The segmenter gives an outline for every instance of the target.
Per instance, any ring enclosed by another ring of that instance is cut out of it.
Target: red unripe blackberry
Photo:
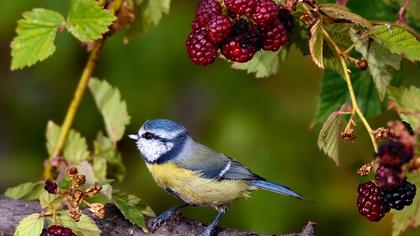
[[[273,0],[258,0],[257,4],[254,11],[250,16],[253,21],[258,25],[262,27],[269,25],[271,23],[277,18],[279,9],[276,3],[275,4]]]
[[[214,18],[209,21],[206,27],[207,32],[208,36],[209,39],[216,44],[220,43],[224,39],[228,36],[230,31],[231,27],[229,19],[223,16],[215,16]]]
[[[58,186],[57,185],[55,182],[49,179],[47,179],[44,184],[44,188],[48,193],[55,194]]]
[[[213,63],[217,55],[217,48],[215,44],[210,41],[207,37],[207,32],[201,28],[190,33],[186,42],[187,51],[190,59],[194,64],[201,65],[207,65]]]
[[[44,232],[43,236],[76,236],[70,228],[67,228],[63,226],[57,225],[51,225],[46,232]]]
[[[402,210],[405,206],[407,206],[411,205],[414,197],[415,197],[416,193],[416,186],[406,181],[403,184],[395,188],[385,189],[381,189],[379,193],[379,198],[380,200],[391,208],[398,210]]]
[[[256,6],[258,0],[224,0],[225,4],[229,11],[242,15],[246,15],[252,13],[254,10]]]
[[[375,178],[376,184],[378,188],[394,188],[399,186],[406,181],[406,176],[402,173],[401,168],[391,167],[385,166],[380,164],[377,169],[376,172]]]
[[[382,203],[379,199],[379,191],[376,185],[371,181],[360,185],[359,184],[358,191],[359,194],[357,200],[357,204],[360,214],[364,216],[371,221],[377,221],[381,220],[384,216],[390,209],[386,204]]]
[[[194,19],[191,24],[191,27],[193,31],[197,30],[201,28],[204,28],[199,25],[201,24],[199,24],[197,19]]]
[[[210,20],[214,17],[221,14],[221,7],[218,1],[216,0],[201,0],[197,7],[196,12],[196,17],[195,19],[200,27],[205,27]]]
[[[287,32],[282,23],[277,19],[264,30],[262,38],[262,49],[266,50],[267,51],[277,51],[283,45],[287,43]]]
[[[288,9],[280,8],[278,12],[278,18],[283,24],[286,30],[288,30],[288,31],[292,29],[294,24],[293,21],[293,17]]]
[[[241,45],[237,37],[229,37],[222,43],[221,48],[221,54],[225,56],[227,59],[238,62],[246,62],[252,59],[252,58],[255,54],[258,51],[252,48],[241,47]]]
[[[396,141],[390,141],[381,145],[380,146],[378,152],[376,155],[380,157],[381,161],[380,163],[384,165],[398,167],[408,162],[412,159],[414,155],[414,151],[412,147],[406,147],[403,143]]]

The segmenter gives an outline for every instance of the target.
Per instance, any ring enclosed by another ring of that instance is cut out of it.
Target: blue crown
[[[145,130],[155,130],[159,129],[172,132],[170,131],[186,130],[183,126],[173,121],[166,119],[156,119],[154,120],[149,120],[145,122],[143,126]]]

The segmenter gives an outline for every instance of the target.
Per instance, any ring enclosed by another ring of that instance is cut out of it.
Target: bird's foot
[[[202,236],[212,236],[214,232],[214,229],[215,227],[211,225],[210,226],[209,225],[201,235]]]
[[[176,213],[176,209],[170,209],[162,213],[158,216],[152,220],[151,225],[151,231],[154,232],[163,224],[171,219],[172,216]]]

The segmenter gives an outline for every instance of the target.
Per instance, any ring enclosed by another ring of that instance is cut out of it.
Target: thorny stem
[[[52,166],[50,161],[60,155],[66,141],[72,125],[76,114],[92,74],[96,66],[97,61],[100,53],[102,49],[107,35],[104,35],[102,39],[97,40],[94,45],[87,62],[83,71],[69,107],[68,108],[65,118],[61,127],[60,132],[57,143],[52,153],[49,157],[49,161],[47,161],[44,173],[44,178],[52,178]],[[118,11],[124,0],[116,0],[112,2],[111,14],[115,14]]]
[[[411,0],[404,0],[403,4],[402,4],[400,9],[397,15],[397,22],[400,23],[405,23],[405,18],[404,16],[406,9],[407,8],[410,1]]]
[[[323,33],[327,40],[329,41],[340,56],[340,60],[344,75],[344,78],[347,84],[348,89],[350,96],[353,110],[355,111],[361,120],[367,130],[372,142],[373,147],[375,152],[377,152],[377,144],[373,134],[373,131],[359,107],[356,98],[348,70],[348,68],[345,61],[345,56],[341,50],[336,44],[334,41],[325,29],[323,29]]]

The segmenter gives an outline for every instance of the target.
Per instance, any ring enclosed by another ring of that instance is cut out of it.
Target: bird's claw
[[[203,236],[212,236],[213,230],[208,228],[204,229],[206,230],[200,235]]]
[[[174,211],[168,210],[170,211],[166,211],[161,214],[154,219],[152,220],[151,225],[151,231],[154,232],[163,224],[171,219],[171,218],[175,212],[176,211]]]

